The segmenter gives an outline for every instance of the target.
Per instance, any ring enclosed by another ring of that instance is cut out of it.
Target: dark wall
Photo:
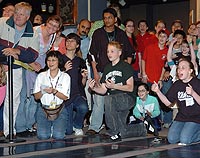
[[[122,13],[122,20],[123,22],[126,18],[130,18],[134,19],[135,23],[137,24],[138,21],[142,19],[146,19],[148,22],[151,30],[154,29],[154,26],[157,20],[162,19],[167,23],[167,27],[170,31],[171,29],[171,24],[174,20],[179,19],[183,21],[184,29],[186,30],[188,26],[189,22],[189,8],[190,4],[189,1],[182,1],[184,2],[169,3],[167,4],[151,5],[142,4],[144,5],[138,5],[130,6],[129,8],[121,9]]]

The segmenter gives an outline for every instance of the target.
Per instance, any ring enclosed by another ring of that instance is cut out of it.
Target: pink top
[[[58,47],[53,46],[55,45],[52,46],[52,50],[57,50],[61,52],[61,54],[66,54],[66,49],[65,42],[65,38],[62,38],[61,42],[60,42]]]
[[[5,98],[6,92],[6,85],[1,87],[0,88],[0,106],[1,106]]]

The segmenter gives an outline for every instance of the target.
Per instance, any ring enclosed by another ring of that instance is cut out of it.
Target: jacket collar
[[[24,37],[32,37],[33,35],[33,28],[31,23],[29,19],[26,24],[25,30],[23,35],[21,36]],[[13,16],[9,18],[6,22],[6,24],[15,29],[15,26]]]

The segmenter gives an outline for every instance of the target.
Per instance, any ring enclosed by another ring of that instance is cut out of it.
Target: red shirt
[[[136,38],[138,46],[137,51],[143,53],[145,49],[146,46],[148,45],[150,38],[153,38],[151,37],[155,35],[152,35],[147,32],[142,36],[143,35],[139,34],[137,35]]]
[[[168,49],[165,45],[165,47],[162,51],[158,46],[158,43],[154,44],[152,44],[146,47],[146,48],[142,57],[142,61],[143,59],[145,62],[145,70],[149,80],[147,81],[153,83],[155,80],[157,83],[160,78],[161,73],[163,68],[166,61],[167,51],[168,53]]]

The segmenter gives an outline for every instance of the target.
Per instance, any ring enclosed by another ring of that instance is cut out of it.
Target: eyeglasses
[[[128,25],[125,27],[135,27],[132,25]]]
[[[48,58],[47,62],[55,62],[59,60],[57,59],[51,59],[53,60],[49,59]]]
[[[144,89],[142,90],[138,90],[138,93],[143,93],[147,91]]]
[[[59,26],[54,24],[50,22],[47,23],[52,27],[57,28],[55,29],[59,28]]]

